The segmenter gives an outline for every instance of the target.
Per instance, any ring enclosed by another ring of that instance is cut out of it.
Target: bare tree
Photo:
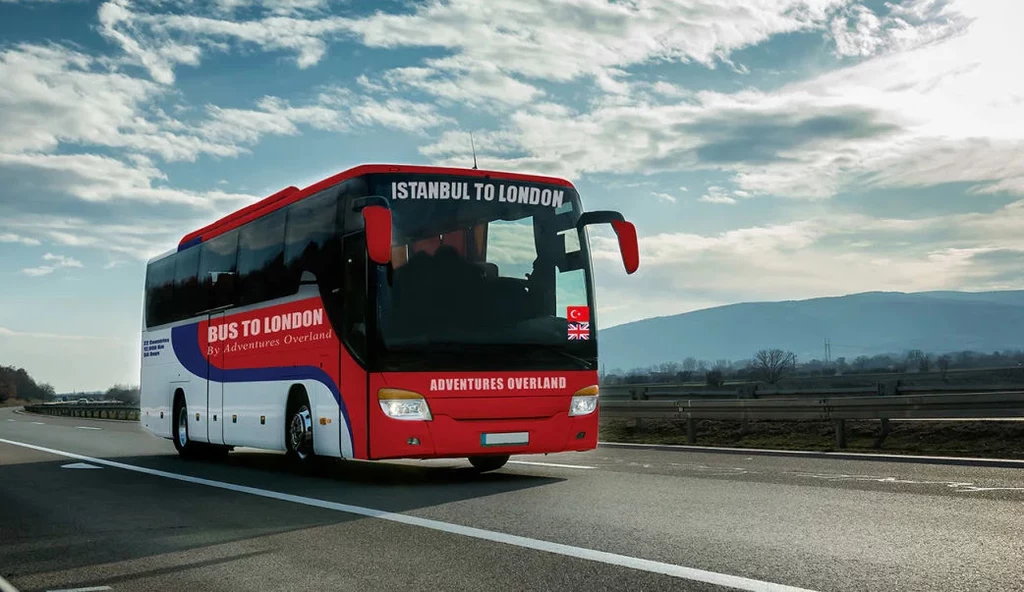
[[[770,384],[775,384],[788,373],[794,370],[797,362],[796,355],[792,352],[774,348],[761,350],[755,354],[754,365],[764,380]]]
[[[922,362],[926,355],[918,349],[908,351],[905,359],[907,368],[913,368],[915,367],[919,370],[921,370]]]
[[[943,355],[938,357],[936,362],[939,370],[941,374],[942,379],[945,380],[948,371],[950,366],[951,360],[950,355]]]
[[[684,359],[682,365],[684,371],[693,372],[697,370],[697,360],[692,356]]]

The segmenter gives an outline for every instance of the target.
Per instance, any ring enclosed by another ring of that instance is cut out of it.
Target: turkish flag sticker
[[[567,319],[572,322],[589,322],[589,306],[567,306]]]

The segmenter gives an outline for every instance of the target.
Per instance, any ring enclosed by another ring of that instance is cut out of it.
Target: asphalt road
[[[150,436],[133,423],[38,416],[0,409],[0,575],[21,591],[72,589],[113,590],[667,590],[784,589],[839,590],[1020,590],[1024,579],[1024,469],[698,452],[600,448],[594,452],[520,458],[499,472],[476,476],[463,461],[379,463],[329,462],[306,470],[289,467],[282,455],[242,450],[219,462],[182,461],[169,442]]]

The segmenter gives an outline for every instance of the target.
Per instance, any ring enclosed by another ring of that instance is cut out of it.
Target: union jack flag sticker
[[[589,340],[589,322],[583,322],[579,323],[568,323],[568,340]]]

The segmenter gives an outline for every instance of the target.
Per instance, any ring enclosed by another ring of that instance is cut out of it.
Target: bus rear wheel
[[[478,472],[487,472],[497,470],[501,468],[508,462],[510,455],[490,455],[486,456],[472,456],[467,459]]]
[[[190,459],[194,458],[198,455],[199,449],[199,443],[192,441],[189,436],[188,417],[188,409],[183,396],[178,396],[175,401],[174,414],[175,421],[172,440],[177,451],[180,457]]]

